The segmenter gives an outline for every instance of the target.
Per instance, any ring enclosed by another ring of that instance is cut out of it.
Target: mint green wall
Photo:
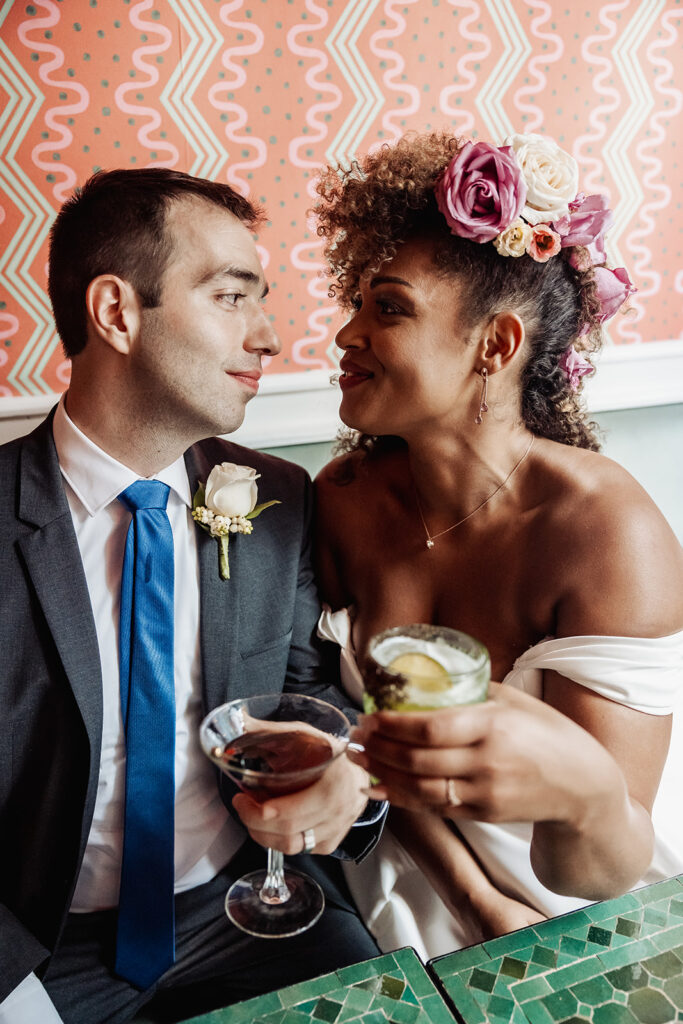
[[[681,542],[683,542],[683,404],[599,413],[593,416],[603,432],[603,452],[625,467],[649,493],[665,515]],[[320,443],[268,449],[274,454],[303,465],[314,476],[331,457],[332,443]]]

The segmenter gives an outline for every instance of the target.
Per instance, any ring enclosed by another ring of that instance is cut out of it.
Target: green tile
[[[648,924],[655,925],[658,929],[667,927],[668,921],[668,914],[663,910],[657,907],[645,907],[643,918]]]
[[[546,977],[552,989],[557,991],[574,985],[602,974],[602,966],[596,958],[589,959],[577,962],[549,973]]]
[[[627,1007],[614,1004],[608,1004],[595,1010],[593,1016],[593,1024],[638,1024],[638,1020],[635,1016]]]
[[[521,1004],[529,1000],[538,998],[541,996],[549,994],[552,990],[548,982],[547,976],[538,976],[515,983],[510,990],[517,1002]]]
[[[406,983],[403,978],[388,974],[384,974],[381,978],[381,987],[380,991],[381,995],[386,996],[394,1000],[400,1000],[406,988]]]
[[[597,975],[591,978],[572,986],[571,990],[580,1002],[587,1004],[593,1007],[597,1006],[611,999],[614,993],[612,987],[603,975]]]
[[[333,1024],[337,1021],[342,1009],[342,1003],[332,1001],[321,996],[310,1014],[314,1020],[324,1022],[327,1024]]]
[[[495,939],[484,942],[481,946],[493,960],[508,954],[516,953],[521,949],[533,947],[539,940],[536,927],[523,929],[501,936]],[[543,922],[543,928],[547,922]]]
[[[494,986],[498,976],[490,971],[485,971],[479,968],[474,968],[471,973],[469,979],[469,984],[471,988],[489,993],[493,991]]]
[[[628,1007],[642,1024],[669,1024],[676,1017],[673,1005],[663,993],[646,988],[631,993],[628,999]]]
[[[609,947],[611,943],[612,933],[610,930],[593,925],[589,929],[587,935],[587,940],[605,947]]]
[[[677,975],[679,976],[668,979],[664,982],[662,987],[664,992],[679,1010],[683,1012],[683,975]]]
[[[504,956],[499,973],[517,979],[523,979],[526,973],[526,964],[522,961],[512,957]]]
[[[616,932],[621,935],[631,937],[638,937],[640,930],[640,923],[625,917],[619,917],[616,927]]]
[[[643,967],[657,978],[669,978],[680,974],[683,966],[677,956],[669,950],[643,961]]]
[[[683,917],[683,899],[672,899],[669,906],[669,913],[674,915]]]
[[[444,980],[443,984],[448,997],[463,1020],[470,1024],[486,1024],[486,1014],[481,1004],[476,997],[475,992],[468,987],[460,976],[456,975]]]
[[[651,937],[659,950],[674,949],[683,943],[683,924],[678,925],[668,928],[657,934]]]
[[[490,1020],[502,1020],[506,1024],[510,1021],[515,1005],[513,1000],[495,995],[490,1000],[487,1009]]]
[[[549,938],[553,936],[561,936],[573,934],[590,926],[591,921],[587,914],[584,910],[579,910],[569,914],[550,919],[534,927],[534,929],[537,933],[541,942],[545,938]]]
[[[639,961],[607,972],[605,976],[608,982],[616,989],[628,992],[648,986],[649,980],[649,976]]]
[[[542,945],[535,945],[531,958],[533,962],[546,967],[551,968],[555,967],[557,962],[557,951]]]
[[[555,1024],[555,1019],[544,1005],[541,1000],[524,1004],[522,1008],[525,1015],[530,1024]]]
[[[440,995],[435,993],[427,996],[421,1001],[422,1008],[427,1019],[424,1020],[424,1024],[454,1024],[454,1018],[450,1010]],[[478,1024],[473,1019],[472,1021],[468,1015],[468,1024]]]
[[[668,896],[673,897],[683,895],[683,875],[675,876],[674,877],[634,891],[633,895],[640,900],[643,905],[655,902]]]
[[[471,966],[478,966],[485,963],[490,963],[491,957],[482,945],[467,947],[462,950],[433,959],[428,964],[440,978],[455,974]]]
[[[555,1021],[561,1021],[575,1013],[578,1007],[578,1001],[574,995],[568,990],[564,990],[554,992],[547,996],[541,998],[541,1002],[549,1012]]]
[[[584,957],[586,953],[586,942],[576,938],[573,936],[569,935],[562,937],[559,946],[560,951],[566,956],[576,959]]]
[[[645,938],[622,947],[601,952],[597,956],[607,971],[627,964],[637,962],[657,954],[660,950],[650,938]]]
[[[322,995],[330,991],[330,989],[339,987],[337,975],[332,972],[323,976],[295,984],[279,991],[279,995],[284,1008],[294,1007],[298,1004],[311,999],[318,995]]]
[[[336,972],[337,977],[342,985],[352,985],[370,978],[375,978],[382,973],[383,963],[390,963],[383,956],[378,958],[342,968]],[[392,960],[390,965],[394,966],[394,961]]]

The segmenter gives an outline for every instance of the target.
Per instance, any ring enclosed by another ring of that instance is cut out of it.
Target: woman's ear
[[[488,324],[484,338],[484,358],[489,374],[497,372],[510,364],[522,346],[525,336],[524,324],[518,314],[510,311],[504,311],[495,315]]]
[[[106,274],[93,278],[86,291],[86,305],[89,332],[93,331],[104,341],[121,354],[128,354],[140,324],[140,302],[136,291],[128,282],[114,275]]]

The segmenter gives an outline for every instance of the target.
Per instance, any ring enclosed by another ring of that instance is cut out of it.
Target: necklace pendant
[[[426,542],[426,546],[429,550],[435,547],[434,541],[430,538],[428,538]]]

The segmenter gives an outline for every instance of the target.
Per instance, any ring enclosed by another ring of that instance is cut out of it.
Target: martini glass
[[[259,802],[302,790],[318,780],[324,772],[347,748],[350,723],[339,709],[317,698],[296,694],[281,693],[237,699],[216,708],[204,719],[200,728],[200,741],[205,754],[243,791]],[[257,937],[278,938],[296,935],[310,927],[319,919],[324,907],[324,895],[319,885],[306,874],[285,866],[282,851],[267,849],[267,868],[249,873],[236,881],[227,892],[225,907],[227,915],[238,928]]]

